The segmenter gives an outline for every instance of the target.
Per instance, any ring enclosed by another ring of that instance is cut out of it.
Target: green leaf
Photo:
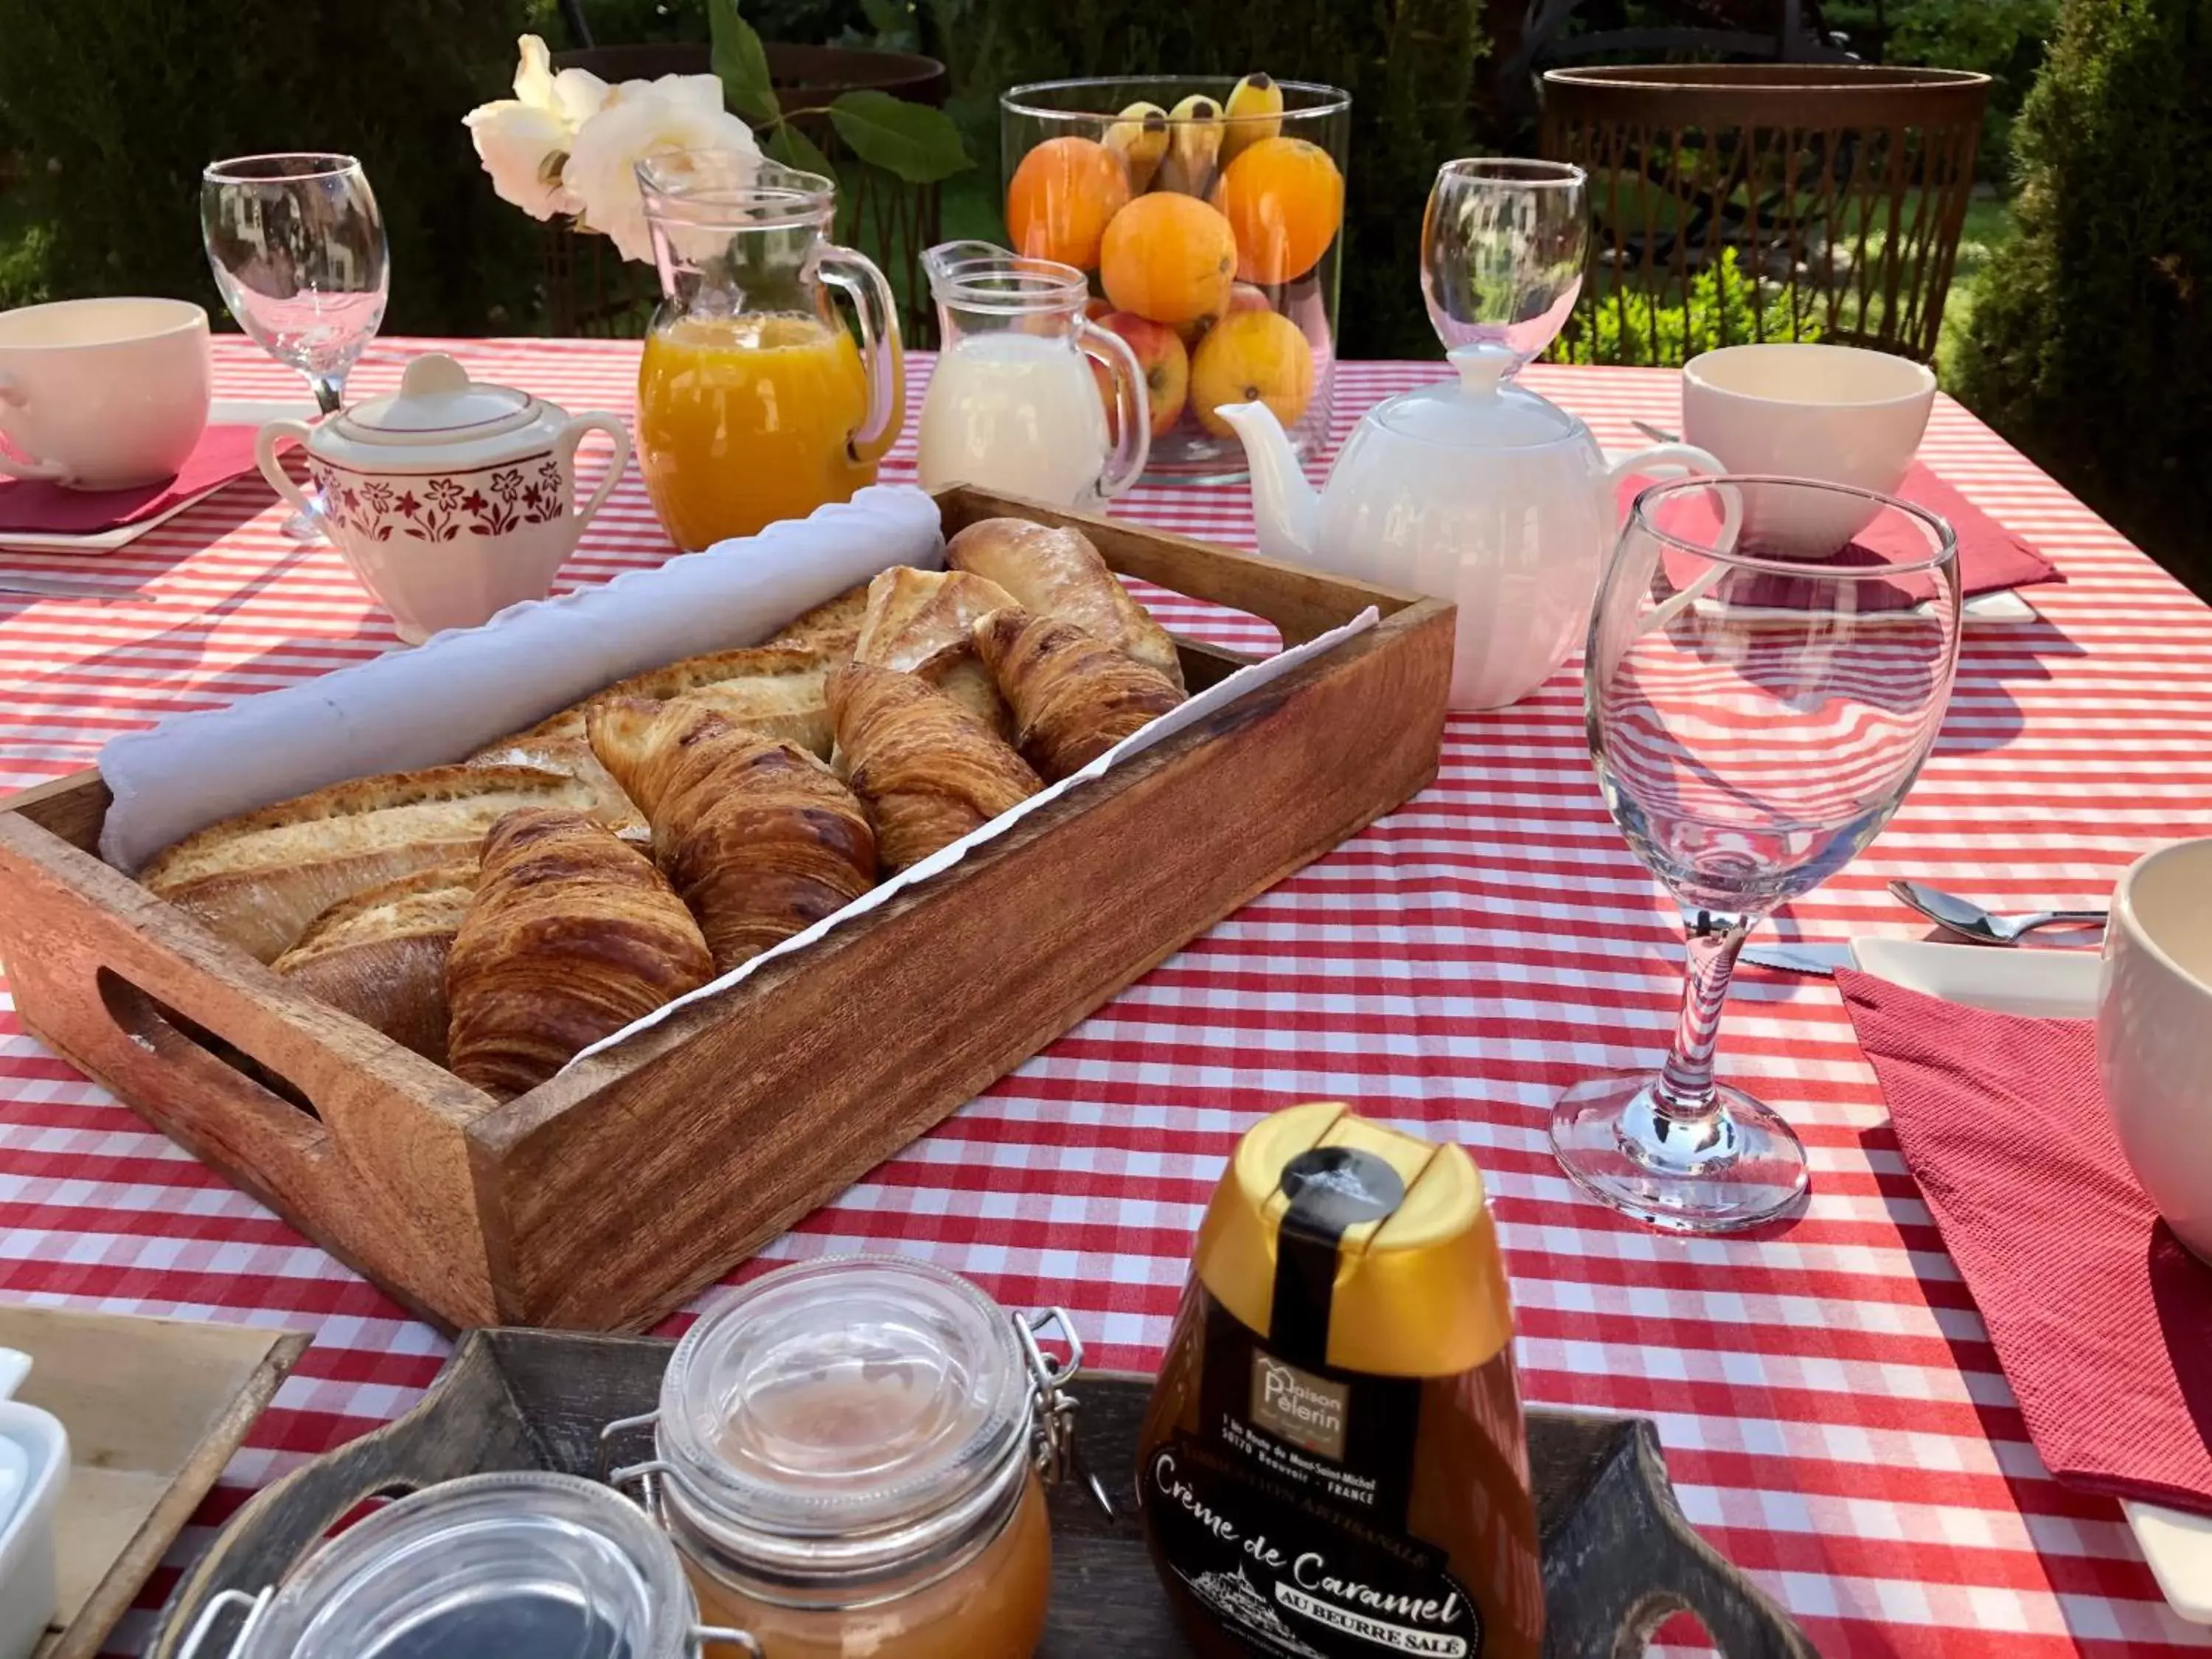
[[[835,181],[837,176],[831,161],[805,133],[787,121],[775,127],[763,142],[763,149],[770,158],[793,167],[823,175]]]
[[[745,119],[757,125],[775,121],[780,116],[780,104],[773,89],[763,46],[757,33],[739,13],[738,0],[709,0],[708,9],[711,35],[711,68],[722,82],[726,103]]]
[[[862,9],[871,26],[881,35],[903,35],[914,28],[914,19],[910,5],[897,0],[862,0]]]
[[[884,168],[912,184],[934,182],[971,166],[957,126],[940,110],[902,100],[878,90],[855,90],[841,94],[830,106],[830,118],[838,134],[860,160]]]

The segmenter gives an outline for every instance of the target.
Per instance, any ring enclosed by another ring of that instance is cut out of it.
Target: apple
[[[1170,429],[1183,413],[1188,386],[1190,358],[1175,329],[1129,312],[1115,312],[1099,319],[1099,325],[1120,336],[1129,345],[1145,376],[1150,405],[1152,434],[1158,437]],[[1093,368],[1110,416],[1114,404],[1112,380],[1103,366],[1094,362]]]
[[[1100,295],[1092,295],[1085,301],[1085,313],[1086,319],[1094,322],[1101,321],[1114,312],[1111,301]]]
[[[1265,291],[1256,285],[1249,283],[1238,282],[1232,285],[1227,309],[1229,313],[1270,310],[1273,307]]]

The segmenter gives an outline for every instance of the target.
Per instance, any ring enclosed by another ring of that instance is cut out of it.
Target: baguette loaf
[[[402,876],[474,857],[486,830],[503,814],[526,805],[558,805],[588,812],[600,805],[591,788],[573,777],[525,767],[454,765],[351,781],[210,825],[158,854],[138,876],[143,885],[266,963],[297,943],[312,921],[335,903]]]
[[[448,1010],[444,981],[448,951],[479,874],[472,859],[416,872],[343,900],[316,918],[297,943],[271,965],[312,996],[354,1017],[440,1066],[447,1062]]]
[[[828,672],[850,654],[824,646],[757,647],[688,658],[623,680],[493,748],[546,741],[585,741],[587,710],[603,702],[624,698],[660,702],[675,701],[720,713],[735,723],[828,757],[834,736],[822,686]]]

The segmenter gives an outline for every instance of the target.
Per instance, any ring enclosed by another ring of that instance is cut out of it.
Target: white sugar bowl
[[[629,434],[618,416],[599,411],[572,417],[552,403],[511,387],[475,381],[453,356],[432,352],[409,362],[398,392],[343,410],[312,428],[296,421],[272,421],[258,434],[257,457],[261,471],[284,498],[313,513],[371,597],[393,614],[401,640],[414,645],[443,629],[476,626],[511,605],[546,596],[555,574],[619,479],[631,453]],[[603,481],[580,512],[574,510],[575,452],[585,434],[594,429],[611,436],[616,453]],[[313,508],[276,461],[277,447],[289,440],[306,444],[308,472],[322,499]]]

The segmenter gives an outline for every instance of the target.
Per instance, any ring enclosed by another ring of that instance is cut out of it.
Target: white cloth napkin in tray
[[[629,571],[602,586],[508,608],[479,628],[440,634],[424,645],[211,709],[185,713],[107,743],[98,764],[114,799],[106,817],[100,851],[110,864],[133,872],[155,853],[208,823],[345,780],[454,762],[498,737],[525,728],[612,682],[687,656],[758,642],[801,612],[896,564],[941,568],[945,550],[938,508],[928,494],[908,486],[866,488],[851,501],[647,569]]]

